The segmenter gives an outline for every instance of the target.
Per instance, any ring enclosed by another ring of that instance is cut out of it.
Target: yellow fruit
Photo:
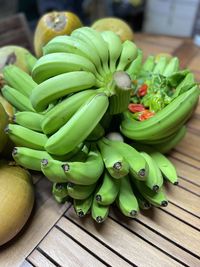
[[[15,110],[13,106],[0,94],[0,103],[1,103],[9,118],[9,121],[12,121],[13,116],[15,112]]]
[[[10,166],[5,162],[0,162],[0,224],[0,246],[4,244],[10,240],[19,233],[27,221],[31,213],[33,207],[34,201],[34,192],[31,178],[28,172],[20,167],[16,166]]]
[[[113,17],[106,17],[108,18],[103,18],[99,19],[92,24],[91,27],[98,31],[103,31],[110,30],[118,34],[122,41],[123,43],[125,40],[129,40],[133,41],[134,39],[134,33],[130,26],[124,21],[121,19]]]
[[[8,45],[10,46],[5,46],[0,48],[0,74],[5,65],[13,64],[17,66],[21,69],[28,73],[30,73],[30,68],[28,60],[31,56],[31,59],[33,56],[28,50],[22,47],[13,45]],[[0,84],[2,81],[2,77],[0,77]]]
[[[39,21],[36,27],[36,29],[34,35],[34,47],[36,56],[39,57],[42,55],[42,47],[47,43],[53,38],[56,36],[61,35],[67,35],[71,34],[72,31],[82,26],[82,23],[78,17],[74,13],[70,12],[49,12],[42,16]]]

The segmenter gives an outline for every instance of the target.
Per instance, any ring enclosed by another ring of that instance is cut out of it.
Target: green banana
[[[97,223],[101,223],[108,217],[109,211],[109,206],[105,206],[99,205],[99,204],[94,197],[93,200],[91,209],[91,213],[92,217]]]
[[[128,40],[127,40],[123,42],[122,47],[121,56],[120,54],[119,63],[117,65],[117,71],[121,70],[125,70],[130,64],[134,59],[136,59],[138,51],[137,47],[132,41]]]
[[[14,88],[18,91],[25,96],[30,96],[32,91],[37,85],[38,84],[34,82],[31,76],[16,66],[14,65],[7,65],[3,70],[3,77],[7,84]]]
[[[105,131],[103,127],[102,127],[100,123],[98,123],[94,129],[89,135],[86,140],[89,141],[97,141],[105,135]]]
[[[149,167],[149,172],[145,182],[146,186],[150,188],[152,190],[156,192],[162,187],[163,183],[163,179],[162,174],[159,168],[154,160],[150,155],[145,152],[141,152],[139,153],[143,156],[147,163]]]
[[[33,69],[32,74],[33,79],[38,83],[40,83],[48,79],[57,75],[69,72],[78,71],[87,71],[93,73],[97,78],[98,80],[98,75],[96,71],[95,65],[88,59],[80,55],[75,54],[71,53],[64,53],[58,52],[60,53],[53,53],[42,56],[40,59],[39,58]],[[103,85],[99,80],[99,86]]]
[[[111,145],[111,147],[114,147],[125,159],[129,165],[129,170],[131,175],[132,175],[138,179],[143,180],[145,180],[148,175],[148,166],[146,161],[141,155],[138,151],[131,146],[123,142],[119,141],[112,141],[105,138],[102,140],[106,143]]]
[[[45,158],[49,160],[53,158],[45,151],[43,150],[37,150],[26,147],[14,147],[12,154],[13,159],[20,165],[25,168],[32,170],[39,171],[41,171],[41,160]]]
[[[101,205],[105,205],[107,206],[113,203],[115,200],[119,192],[120,186],[120,181],[122,180],[114,179],[106,170],[103,177],[102,185],[101,183],[101,185],[97,191],[95,197],[96,201]]]
[[[28,97],[24,95],[15,89],[7,85],[5,85],[1,90],[2,94],[9,103],[13,106],[19,111],[30,111],[34,112],[34,110],[30,101]]]
[[[54,196],[55,197],[62,198],[62,199],[67,197],[68,196],[67,183],[54,183],[53,182],[52,193]]]
[[[156,64],[152,71],[154,74],[163,74],[164,71],[168,62],[168,61],[167,57],[163,56],[162,55]]]
[[[168,105],[163,109],[149,119],[141,122],[135,120],[129,117],[125,117],[120,126],[121,132],[127,137],[134,140],[154,140],[163,138],[168,136],[174,133],[186,122],[188,118],[188,113],[190,117],[192,112],[195,106],[199,96],[199,91],[198,86],[194,86],[188,91],[180,95],[176,98]]]
[[[20,125],[29,129],[34,130],[40,132],[42,132],[41,123],[43,119],[44,116],[41,114],[29,111],[21,111],[23,112],[18,112],[14,114],[13,118],[13,122],[14,122]]]
[[[179,67],[179,59],[177,57],[173,57],[169,62],[165,68],[162,74],[164,75],[162,76],[168,77],[173,74],[173,73],[178,71]]]
[[[174,94],[173,93],[172,98],[176,98],[177,97],[181,94],[188,90],[195,85],[196,81],[195,83],[195,78],[193,73],[188,73],[185,77],[179,84],[176,88]]]
[[[37,58],[30,53],[26,53],[28,54],[25,54],[26,61],[28,68],[29,72],[32,73],[32,70],[34,66],[37,61]]]
[[[169,159],[161,153],[157,151],[153,150],[150,154],[150,155],[152,158],[154,160],[161,171],[165,179],[172,183],[173,184],[177,185],[178,183],[178,178],[177,174],[176,169]]]
[[[109,67],[112,73],[116,70],[116,68],[117,60],[119,59],[122,49],[122,43],[119,36],[115,33],[112,31],[102,31],[101,34],[104,40],[107,44],[108,45],[109,57]]]
[[[103,161],[101,157],[101,155],[97,148],[93,145],[89,152],[87,158],[85,162],[69,162],[63,163],[61,167],[64,171],[67,180],[70,182],[81,185],[88,185],[95,184],[103,173],[104,167]]]
[[[137,76],[141,70],[142,64],[143,53],[141,49],[138,49],[138,54],[135,60],[133,60],[131,64],[130,64],[126,70],[126,71],[129,75],[131,77],[131,81],[132,80],[136,79]]]
[[[104,142],[104,138],[98,141],[98,146],[100,150],[105,166],[110,175],[114,178],[121,178],[128,174],[129,172],[129,165],[123,156],[118,150],[108,143]]]
[[[92,73],[84,71],[74,71],[72,72],[66,73],[58,75],[47,80],[43,82],[34,88],[30,97],[31,102],[36,111],[41,112],[39,111],[44,111],[47,106],[55,100],[57,100],[60,98],[70,94],[73,93],[90,88],[96,85],[96,81],[95,77]]]
[[[162,187],[159,191],[155,192],[148,188],[143,181],[135,180],[137,179],[132,179],[141,195],[151,204],[157,207],[161,207],[159,206],[166,207],[168,205],[168,201],[165,194],[162,189]]]
[[[101,62],[99,56],[93,47],[91,47],[91,43],[89,39],[83,37],[83,41],[82,38],[77,38],[74,36],[70,36],[64,35],[62,36],[57,36],[48,42],[46,46],[43,47],[43,49],[44,55],[52,53],[59,52],[73,53],[84,57],[90,60],[96,67],[97,71],[101,74],[103,73],[102,71]]]
[[[44,133],[47,134],[51,134],[55,132],[63,126],[74,114],[89,98],[98,93],[94,90],[86,90],[77,93],[71,96],[70,96],[63,100],[45,114],[43,118],[41,126]]]
[[[123,214],[128,217],[134,217],[138,214],[139,208],[139,206],[136,198],[131,187],[129,176],[128,176],[121,178],[121,181],[119,193],[116,201],[117,205],[122,213]]]
[[[146,210],[151,208],[151,204],[144,198],[134,185],[133,184],[132,189],[133,191],[138,203],[140,209],[142,210]]]
[[[73,199],[73,206],[76,213],[79,217],[84,217],[89,211],[92,205],[93,199],[93,194],[91,194],[88,198],[79,200],[80,199]]]
[[[93,192],[95,190],[96,184],[86,185],[80,185],[74,184],[70,182],[67,184],[67,188],[69,196],[75,199],[85,199],[89,197]]]
[[[22,146],[38,150],[44,150],[44,147],[47,141],[47,136],[42,133],[37,132],[26,128],[22,126],[14,124],[8,124],[7,128],[5,130],[11,140],[18,146]]]
[[[150,56],[149,55],[143,64],[141,69],[141,73],[150,72],[152,72],[153,68],[154,70],[155,62],[155,57],[151,55]]]
[[[70,118],[68,122],[49,138],[46,144],[45,149],[50,153],[58,155],[66,154],[72,150],[80,143],[87,138],[88,135],[92,132],[103,116],[106,111],[108,107],[109,101],[108,103],[108,98],[104,93],[99,93],[93,97],[89,98],[84,105],[82,105],[78,111]]]

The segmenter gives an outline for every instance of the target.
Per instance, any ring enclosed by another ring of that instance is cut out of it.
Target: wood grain
[[[36,249],[28,256],[28,260],[36,267],[55,267],[57,266],[50,261],[40,252]],[[21,265],[20,267],[22,267]]]

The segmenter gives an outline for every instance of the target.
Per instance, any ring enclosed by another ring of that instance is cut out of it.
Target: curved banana
[[[167,65],[168,61],[168,58],[164,56],[161,56],[157,63],[156,64],[152,71],[154,74],[163,74]]]
[[[98,141],[98,146],[100,150],[105,166],[110,175],[114,178],[121,178],[125,176],[129,173],[129,165],[121,153],[111,145],[107,142],[106,144],[104,141],[104,139],[102,139]]]
[[[69,182],[68,181],[67,188],[69,196],[75,199],[85,199],[87,198],[92,194],[96,187],[96,184],[86,185],[79,185]]]
[[[15,89],[7,85],[5,85],[1,90],[2,94],[9,103],[13,106],[19,111],[30,111],[34,112],[34,110],[30,101],[28,97],[24,95]]]
[[[91,72],[81,71],[75,71],[71,72],[58,75],[47,80],[35,87],[30,97],[31,102],[36,111],[41,112],[39,111],[44,111],[47,106],[55,100],[57,100],[60,98],[79,91],[91,88],[91,87],[95,86],[96,82],[96,78],[95,77]]]
[[[165,179],[172,183],[173,184],[177,185],[178,183],[178,178],[177,174],[176,169],[169,159],[161,153],[155,150],[154,151],[150,153],[150,155],[157,165],[162,173]]]
[[[31,95],[32,91],[37,85],[37,83],[33,81],[32,77],[28,74],[16,66],[14,65],[7,65],[3,70],[3,75],[4,79],[7,83],[9,85],[14,88],[22,94],[29,97]]]
[[[112,73],[116,70],[116,64],[118,59],[119,59],[122,49],[122,43],[119,36],[115,33],[112,31],[102,31],[101,34],[104,40],[107,44],[108,45],[109,57],[109,67]]]
[[[103,161],[101,157],[101,155],[97,148],[93,147],[92,147],[85,162],[69,162],[63,163],[61,167],[64,171],[67,180],[70,182],[81,185],[88,185],[95,184],[103,173],[104,167]]]
[[[155,57],[153,55],[149,55],[145,61],[142,65],[141,70],[140,72],[143,73],[148,72],[152,72],[153,68],[154,70],[155,62]]]
[[[93,194],[91,194],[88,198],[79,200],[80,199],[73,199],[73,206],[76,213],[79,217],[84,217],[89,211],[92,205],[93,199]]]
[[[154,160],[150,155],[145,152],[141,152],[139,153],[143,156],[147,163],[149,167],[149,172],[145,182],[146,186],[150,188],[152,190],[156,192],[162,187],[163,183],[163,179],[162,174],[159,168]]]
[[[126,70],[126,71],[129,75],[132,80],[136,79],[137,76],[141,70],[142,65],[143,53],[141,49],[138,49],[137,56],[131,63]]]
[[[58,53],[53,53],[45,55],[38,59],[37,63],[35,64],[32,72],[32,76],[34,80],[38,83],[40,83],[48,79],[57,75],[69,72],[78,71],[87,71],[93,73],[97,78],[98,80],[98,75],[96,71],[95,65],[88,59],[80,55],[75,54],[71,53],[66,53],[56,52]],[[104,84],[99,81],[99,86],[101,86]]]
[[[107,205],[105,206],[112,204],[115,200],[119,192],[121,180],[115,179],[107,172],[105,171],[103,178],[102,184],[101,185],[98,189],[95,195],[95,198],[97,202],[101,205]]]
[[[173,57],[168,63],[164,70],[162,74],[163,74],[163,76],[169,77],[171,75],[175,72],[178,71],[179,67],[179,59],[177,57]]]
[[[37,171],[41,171],[41,160],[45,158],[49,160],[53,158],[45,151],[43,150],[37,150],[26,147],[14,147],[12,154],[13,159],[20,165],[28,169]]]
[[[38,150],[44,150],[44,147],[47,141],[47,136],[42,133],[37,132],[26,128],[22,126],[14,124],[8,124],[7,128],[5,130],[11,140],[18,146],[22,146]]]
[[[125,40],[127,41],[123,42],[122,47],[121,56],[120,54],[119,63],[117,65],[117,69],[115,70],[126,70],[126,69],[134,59],[136,59],[138,51],[137,47],[132,41],[128,40]]]
[[[55,132],[61,128],[75,113],[89,98],[98,93],[94,90],[84,90],[66,98],[56,105],[44,115],[41,126],[44,133],[47,134],[51,134]]]
[[[140,209],[142,210],[146,210],[151,208],[151,205],[148,200],[144,198],[134,185],[133,184],[132,189],[133,191],[135,196],[137,199],[138,204]]]
[[[188,91],[180,95],[176,98],[168,105],[162,110],[149,119],[141,122],[135,120],[127,116],[122,122],[120,126],[120,129],[123,134],[129,138],[135,140],[148,140],[146,139],[153,140],[160,139],[168,136],[176,132],[187,120],[191,115],[193,111],[199,96],[199,91],[198,86],[194,86]]]
[[[73,53],[84,57],[90,60],[96,66],[96,70],[101,74],[102,74],[102,70],[101,63],[99,56],[95,50],[91,47],[91,43],[90,40],[86,39],[87,43],[81,38],[77,38],[74,36],[70,36],[64,35],[62,36],[57,36],[48,42],[49,43],[45,46],[43,48],[44,55],[52,53],[59,52]]]
[[[128,176],[121,178],[121,183],[119,193],[116,202],[120,210],[125,216],[130,217],[134,217],[138,214],[139,208],[137,200],[132,190],[130,181],[129,176]]]
[[[84,105],[82,105],[78,111],[70,118],[68,122],[49,138],[46,144],[45,148],[48,152],[56,155],[60,155],[65,154],[69,152],[74,149],[77,145],[86,139],[87,137],[93,130],[102,118],[108,107],[109,101],[108,103],[108,98],[104,93],[99,93],[93,97],[89,98]]]
[[[53,183],[52,192],[53,196],[56,197],[63,199],[67,197],[68,197],[67,183]]]
[[[109,212],[109,206],[105,206],[99,205],[99,204],[94,197],[92,204],[91,211],[92,218],[98,223],[102,223],[108,216]]]
[[[89,135],[86,140],[89,141],[97,141],[105,135],[105,131],[101,124],[99,123],[98,123],[91,133]]]
[[[40,132],[42,132],[41,123],[43,119],[44,116],[41,114],[35,112],[27,111],[21,111],[23,112],[18,112],[14,114],[13,118],[13,122],[14,122],[26,128]]]

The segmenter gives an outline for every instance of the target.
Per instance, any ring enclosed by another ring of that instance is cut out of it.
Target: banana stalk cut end
[[[139,176],[142,177],[142,178],[146,176],[146,170],[145,169],[141,169],[138,173]]]
[[[165,200],[161,202],[161,206],[163,207],[167,207],[168,205],[168,201]]]
[[[64,172],[66,172],[70,170],[70,168],[69,164],[63,164],[61,167],[63,168]]]
[[[82,210],[78,211],[77,212],[78,217],[82,218],[83,217],[86,215]]]
[[[101,216],[97,216],[96,219],[97,224],[98,223],[102,223],[104,221],[102,217]]]
[[[44,166],[44,167],[48,165],[48,163],[49,163],[47,159],[42,159],[41,162],[42,166]]]
[[[158,185],[154,185],[152,189],[154,192],[158,192],[159,188],[159,186]]]
[[[18,152],[16,147],[14,147],[12,152],[12,156],[18,155],[17,154]]]
[[[95,198],[97,202],[101,202],[102,200],[102,199],[101,195],[96,195]]]
[[[136,210],[132,210],[131,212],[130,210],[130,215],[131,217],[135,217],[137,215],[137,211]]]

